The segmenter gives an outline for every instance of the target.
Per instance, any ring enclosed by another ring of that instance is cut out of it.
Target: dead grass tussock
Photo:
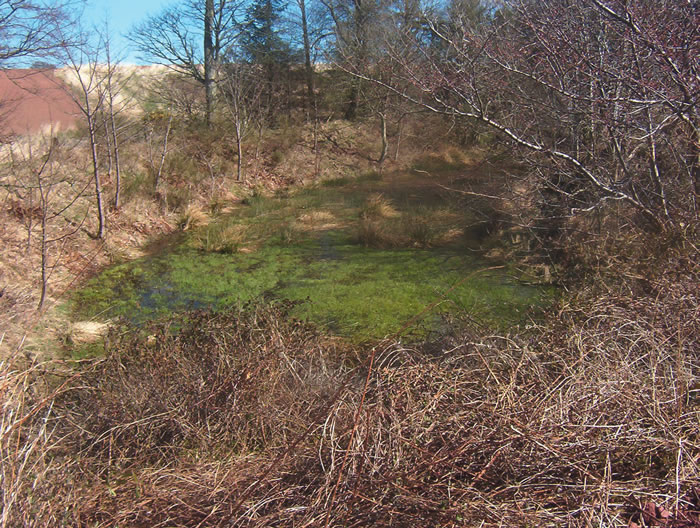
[[[196,231],[191,240],[193,247],[209,252],[228,253],[233,253],[241,250],[248,237],[246,226],[240,224],[230,223],[213,223]]]
[[[328,223],[332,222],[336,219],[331,212],[319,210],[303,214],[298,217],[298,221],[307,224]]]
[[[303,214],[298,217],[294,223],[294,228],[299,230],[308,231],[335,229],[339,228],[341,224],[335,216],[329,211],[318,210]]]
[[[106,323],[94,321],[80,321],[72,324],[69,336],[73,343],[94,343],[103,338],[108,333],[110,325]]]
[[[458,228],[449,228],[441,234],[438,245],[444,245],[449,244],[458,240],[464,237],[465,233],[464,229]]]
[[[360,212],[360,217],[366,219],[389,218],[395,218],[400,216],[400,214],[389,199],[380,193],[376,193],[369,196],[366,201]]]
[[[200,206],[196,204],[192,204],[187,206],[187,207],[178,221],[178,226],[182,231],[186,231],[200,227],[207,226],[211,220],[209,214]]]
[[[383,248],[408,247],[427,248],[450,244],[461,237],[464,233],[463,229],[456,226],[462,218],[459,214],[448,208],[430,208],[419,206],[401,212],[395,208],[390,199],[379,193],[375,193],[369,196],[360,210],[357,238],[360,243],[366,247]]]
[[[374,219],[364,218],[359,219],[357,238],[359,243],[366,247],[378,248],[397,247],[402,244],[402,240],[392,235],[383,222]]]
[[[463,234],[462,230],[444,225],[436,224],[430,216],[417,214],[405,214],[398,221],[393,219],[362,217],[358,224],[357,241],[366,247],[379,248],[396,248],[400,247],[421,248],[429,248],[448,244],[456,240]]]

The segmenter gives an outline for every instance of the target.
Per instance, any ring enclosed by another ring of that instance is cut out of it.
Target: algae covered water
[[[436,305],[410,328],[409,333],[419,339],[441,329],[447,316],[501,328],[524,322],[529,309],[550,303],[552,289],[531,286],[507,265],[498,268],[473,248],[475,242],[468,238],[470,219],[458,202],[451,205],[437,195],[428,200],[424,189],[412,202],[409,185],[389,186],[380,181],[369,181],[359,185],[331,185],[302,190],[293,195],[254,198],[235,211],[192,230],[184,241],[158,255],[111,267],[93,279],[72,297],[74,314],[80,318],[125,318],[137,323],[180,311],[204,308],[220,309],[258,299],[299,301],[293,312],[295,316],[313,321],[331,333],[355,340],[377,339],[392,334],[429,305]],[[394,187],[402,194],[390,193]]]

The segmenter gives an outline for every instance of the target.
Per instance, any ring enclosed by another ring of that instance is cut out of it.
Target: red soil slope
[[[69,89],[62,80],[56,77],[53,70],[24,69],[0,70],[0,139],[5,139],[11,136],[35,133],[41,130],[64,130],[75,126],[79,118],[79,109],[69,94]]]

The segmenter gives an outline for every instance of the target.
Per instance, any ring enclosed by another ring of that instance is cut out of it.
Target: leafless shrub
[[[48,399],[56,419],[37,413],[21,424],[24,429],[47,424],[55,441],[43,445],[58,468],[49,482],[52,495],[34,524],[49,526],[59,513],[76,525],[189,526],[631,526],[636,522],[675,528],[698,526],[697,482],[700,477],[697,425],[700,412],[700,322],[697,266],[686,264],[654,278],[650,295],[635,296],[614,291],[588,291],[545,321],[512,336],[446,337],[442,343],[409,347],[396,343],[381,343],[357,356],[289,318],[285,307],[255,307],[221,314],[193,313],[183,319],[111,336],[108,357],[83,365],[70,391]]]

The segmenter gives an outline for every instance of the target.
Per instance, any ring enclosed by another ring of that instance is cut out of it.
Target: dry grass
[[[238,224],[228,224],[224,222],[210,224],[203,229],[199,229],[194,235],[191,240],[192,246],[208,252],[231,253],[238,251],[247,240],[247,230],[245,226]]]
[[[58,365],[25,361],[23,357],[0,360],[0,401],[2,405],[2,418],[0,422],[0,489],[2,504],[0,527],[26,526],[59,526],[61,512],[67,508],[51,501],[55,492],[64,495],[65,485],[60,479],[65,473],[65,463],[52,457],[52,449],[58,440],[53,422],[55,399],[68,389],[78,375]]]
[[[192,204],[187,206],[187,207],[178,221],[178,226],[182,231],[186,231],[209,225],[211,219],[208,213],[203,208],[196,204]]]
[[[407,213],[397,220],[386,220],[374,217],[361,217],[358,224],[357,239],[359,243],[366,247],[379,248],[397,248],[401,247],[428,248],[451,243],[462,235],[463,231],[442,224],[436,223],[434,218],[428,214]]]
[[[391,201],[379,193],[369,196],[361,208],[358,229],[357,239],[364,247],[383,248],[399,247],[405,244],[405,238],[404,234],[395,228],[398,224],[394,222],[390,223],[384,220],[397,218],[401,215],[395,208]]]
[[[390,200],[381,194],[372,194],[367,199],[360,212],[360,217],[364,219],[393,218],[400,216],[400,214],[396,209]]]
[[[360,209],[357,236],[358,242],[366,247],[381,248],[396,248],[400,247],[427,248],[447,245],[457,240],[464,235],[464,230],[456,225],[463,219],[462,215],[447,207],[437,208],[419,205],[406,207],[403,211],[397,210],[390,199],[379,193],[370,195]]]
[[[316,229],[328,229],[335,228],[339,225],[334,215],[330,211],[316,210],[300,215],[297,219],[298,223],[302,224],[304,228],[313,230]]]
[[[54,526],[58,522],[83,526],[559,526],[586,527],[661,526],[683,528],[700,526],[700,438],[700,322],[697,267],[686,263],[680,275],[670,272],[656,278],[647,296],[586,292],[547,321],[511,336],[459,335],[414,347],[388,342],[356,354],[316,335],[312,329],[289,318],[285,307],[254,307],[217,315],[199,313],[137,331],[113,333],[108,357],[65,370],[36,366],[22,370],[3,365],[3,472],[16,477],[3,480],[7,525]]]

